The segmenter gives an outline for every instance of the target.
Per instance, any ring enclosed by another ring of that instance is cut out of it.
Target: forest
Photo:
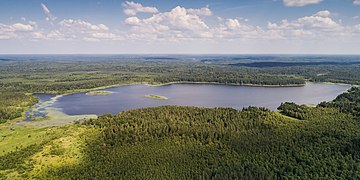
[[[303,86],[307,81],[314,82],[326,82],[352,84],[356,85],[360,84],[360,66],[356,60],[356,56],[334,57],[295,57],[291,58],[287,57],[269,57],[265,56],[255,57],[222,57],[222,59],[207,57],[189,57],[185,56],[171,58],[167,57],[145,57],[139,56],[131,57],[99,57],[87,56],[83,57],[73,56],[56,56],[52,57],[42,56],[31,57],[23,56],[17,57],[9,57],[4,61],[0,62],[0,101],[8,103],[0,103],[0,123],[19,117],[26,107],[37,102],[35,97],[30,94],[41,93],[60,94],[90,90],[96,88],[118,85],[138,83],[159,84],[186,82],[220,83],[221,84],[267,86]],[[235,66],[232,64],[248,62],[247,60],[262,63],[269,61],[288,64],[290,61],[299,66],[275,67],[251,67]],[[22,103],[12,98],[16,96],[23,97]],[[315,60],[317,63],[311,65],[308,60]],[[331,59],[332,64],[327,63]]]
[[[0,124],[12,119],[18,118],[22,116],[22,112],[26,110],[29,107],[37,102],[37,98],[31,95],[26,94],[17,92],[0,92],[0,102],[1,100],[0,109]]]
[[[323,102],[318,105],[320,107],[327,107],[336,108],[340,109],[341,112],[350,113],[357,117],[360,117],[360,92],[359,88],[353,87],[353,88],[349,90],[349,93],[345,93],[340,95],[334,100],[330,102]]]
[[[37,59],[6,58],[0,64],[0,179],[146,179],[150,177],[156,179],[341,179],[360,179],[360,90],[356,85],[360,85],[360,66],[354,57],[349,57],[348,63],[328,63],[306,64],[312,58],[296,57],[298,65],[283,66],[295,58],[254,57],[231,57],[222,59],[207,57],[132,57],[126,58],[110,57],[106,58],[90,57],[79,58],[58,56],[52,57],[45,56]],[[162,84],[163,83],[196,82],[239,85],[274,86],[301,86],[308,82],[344,83],[354,85],[352,89],[329,102],[323,102],[314,107],[300,105],[290,102],[283,102],[276,112],[260,107],[250,107],[239,110],[228,108],[211,108],[167,106],[133,110],[119,113],[115,115],[107,114],[82,122],[60,127],[34,127],[16,124],[22,120],[24,111],[39,101],[33,94],[40,93],[60,94],[93,90],[97,88],[136,83]],[[259,67],[236,66],[232,64],[248,62],[250,58],[250,62],[279,62],[281,66]],[[335,56],[330,62],[337,62]],[[315,59],[320,62],[329,60]]]
[[[304,108],[295,104],[283,103],[280,113],[271,111],[265,108],[250,107],[239,110],[228,108],[216,108],[212,109],[192,107],[167,106],[134,110],[120,113],[116,115],[105,114],[96,119],[92,119],[72,126],[79,128],[92,129],[91,133],[87,133],[80,136],[83,142],[80,163],[76,164],[64,164],[60,166],[43,165],[40,173],[33,176],[42,179],[56,178],[63,179],[100,179],[104,178],[127,179],[146,179],[150,177],[160,179],[293,179],[360,179],[360,124],[359,117],[350,111],[337,106],[327,107],[320,106]],[[29,161],[31,155],[42,150],[41,146],[55,146],[49,141],[12,152],[4,156],[0,160],[1,170],[13,169],[22,172],[18,177],[29,178],[32,171],[37,166],[34,161]],[[346,101],[358,106],[360,88],[353,88],[350,92],[340,95],[336,100],[327,103],[336,104],[343,96],[349,97]],[[66,150],[56,146],[51,152],[51,157],[61,156]]]

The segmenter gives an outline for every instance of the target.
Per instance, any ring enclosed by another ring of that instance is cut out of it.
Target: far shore
[[[283,85],[267,85],[245,84],[229,84],[213,82],[180,82],[158,83],[145,83],[147,82],[131,83],[117,84],[113,85],[100,87],[89,89],[74,90],[66,93],[57,95],[53,97],[52,101],[56,101],[57,99],[66,95],[83,92],[94,93],[97,95],[101,94],[102,95],[106,95],[112,93],[111,91],[106,91],[106,89],[111,88],[124,86],[137,85],[158,86],[163,86],[175,84],[200,84],[219,85],[240,86],[264,87],[296,87],[301,87],[306,85],[307,84],[329,84],[345,86],[359,86],[357,85],[353,85],[340,83],[324,82],[316,82],[306,81],[306,83],[304,84],[299,84],[293,85],[295,84]],[[146,95],[143,97],[156,99],[160,100],[164,100],[168,99],[167,97],[163,96],[154,95],[150,94],[151,95]],[[13,124],[18,121],[23,119],[26,111],[23,111],[23,116],[12,120],[7,123],[8,124]],[[29,110],[34,106],[30,106],[25,109]],[[47,93],[42,93],[45,94]]]
[[[93,91],[105,90],[105,89],[124,86],[135,85],[145,85],[153,87],[159,86],[163,86],[175,84],[200,84],[219,85],[238,86],[259,87],[275,87],[273,88],[280,87],[302,87],[309,83],[324,84],[329,84],[345,86],[353,86],[357,87],[360,85],[355,85],[342,83],[324,82],[314,82],[308,81],[307,80],[305,84],[298,84],[278,85],[271,85],[251,84],[242,84],[228,83],[208,82],[199,82],[181,81],[177,81],[179,82],[159,83],[139,82],[129,83],[117,84],[87,89],[72,90],[64,93],[49,92],[39,93],[30,93],[33,94],[50,94],[59,95],[63,96],[77,93]]]
[[[220,85],[237,86],[242,86],[259,87],[301,87],[306,85],[306,83],[304,84],[296,84],[278,85],[273,85],[255,84],[243,84],[231,83],[227,83],[209,82],[200,82],[182,81],[176,81],[178,82],[160,83],[146,83],[146,85],[151,86],[155,86],[153,87],[159,86],[163,86],[175,84],[203,84],[216,85]]]

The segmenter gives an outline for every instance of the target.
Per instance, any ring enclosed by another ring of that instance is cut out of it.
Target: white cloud
[[[160,38],[167,38],[165,39],[172,38],[182,39],[200,37],[205,36],[209,36],[210,29],[201,16],[209,16],[213,13],[206,7],[198,9],[187,9],[183,7],[177,6],[168,12],[158,13],[151,16],[152,17],[142,19],[138,17],[133,16],[126,19],[125,23],[131,26],[133,33],[138,33],[142,35],[139,36],[132,33],[129,37],[133,37],[137,38],[145,36],[152,37],[147,39]],[[146,33],[142,34],[141,33]]]
[[[53,15],[49,9],[45,4],[41,3],[41,8],[42,6],[43,11],[47,17],[46,16],[46,20],[51,22],[51,23],[55,21],[57,18],[57,17]]]
[[[360,24],[354,26],[354,31],[358,33],[360,33]]]
[[[14,31],[20,31],[24,32],[28,31],[32,31],[34,28],[32,25],[28,24],[27,24],[18,23],[14,24],[10,27],[12,27]]]
[[[331,12],[327,10],[322,10],[324,11],[320,11],[315,14],[315,16],[326,17],[330,17],[331,16]]]
[[[196,9],[188,9],[178,6],[167,12],[155,14],[151,17],[142,19],[134,16],[126,19],[125,23],[132,26],[132,33],[130,38],[152,40],[170,39],[176,41],[182,39],[186,40],[193,39],[236,39],[259,38],[264,32],[261,28],[252,26],[245,22],[249,21],[245,18],[233,19],[224,19],[220,17],[220,24],[216,24],[212,27],[210,27],[202,16],[212,16],[211,10],[207,7]]]
[[[137,17],[130,17],[126,19],[125,18],[125,23],[129,25],[141,25],[141,21],[143,20],[141,20]]]
[[[230,19],[224,19],[220,17],[219,23],[212,26],[209,26],[203,16],[212,16],[212,11],[207,7],[196,9],[189,9],[178,6],[167,12],[157,13],[148,18],[142,18],[134,16],[125,19],[125,23],[132,27],[128,37],[133,39],[142,40],[147,40],[151,41],[156,40],[171,40],[175,41],[179,40],[200,39],[224,39],[228,40],[235,39],[263,38],[266,33],[262,28],[249,25],[246,18]]]
[[[60,26],[64,28],[66,28],[70,31],[79,32],[94,31],[106,31],[110,29],[105,25],[103,24],[93,24],[89,22],[79,19],[76,20],[72,19],[65,19],[60,22],[59,23]]]
[[[208,8],[210,7],[202,7],[204,8],[196,9],[187,9],[187,11],[190,15],[191,14],[202,16],[212,16],[212,11]]]
[[[306,16],[302,18],[299,18],[296,23],[306,28],[306,27],[311,28],[318,28],[332,30],[338,30],[342,29],[342,26],[340,24],[330,17],[329,18],[330,12],[326,11],[321,11],[311,16]]]
[[[247,39],[260,38],[263,36],[264,32],[260,27],[255,27],[241,21],[241,19],[225,19],[225,24],[221,24],[217,27],[213,28],[213,33],[214,37],[226,39]]]
[[[246,17],[228,18],[214,16],[212,12],[208,6],[200,8],[187,8],[178,6],[168,11],[158,13],[156,8],[151,11],[153,14],[147,17],[135,15],[140,12],[145,12],[148,7],[144,7],[140,4],[127,1],[123,9],[137,9],[133,15],[126,18],[123,22],[131,28],[127,30],[122,31],[110,28],[104,24],[100,23],[96,24],[82,19],[63,19],[54,26],[49,29],[38,28],[36,22],[29,21],[26,23],[17,23],[9,25],[0,24],[0,39],[23,38],[38,40],[42,39],[47,40],[60,40],[99,41],[122,40],[159,41],[203,40],[216,42],[217,41],[239,41],[253,39],[259,40],[278,39],[288,40],[295,39],[332,39],[355,36],[360,34],[360,25],[352,26],[346,26],[328,10],[320,11],[308,16],[300,17],[296,19],[285,19],[279,22],[268,22],[268,24],[263,26],[256,26],[251,24]],[[44,12],[50,11],[45,7]]]
[[[121,36],[113,33],[107,32],[95,32],[97,33],[93,33],[92,36],[93,38],[101,40],[121,40],[125,39]]]
[[[3,24],[0,24],[0,40],[3,39],[8,39],[15,38],[16,36],[15,32],[14,34],[14,30],[11,26]]]
[[[23,32],[30,31],[34,30],[34,27],[30,24],[17,23],[10,25],[0,24],[0,30],[4,32],[14,32],[18,31]]]
[[[74,36],[70,38],[71,37],[66,37],[66,35],[62,33],[58,30],[53,30],[51,31],[46,35],[45,39],[52,40],[63,40],[77,38],[75,37]]]
[[[290,7],[302,7],[308,5],[321,3],[324,0],[283,0],[284,5]],[[360,0],[353,0],[353,4],[356,5],[360,5]]]
[[[294,7],[301,7],[312,4],[317,4],[323,1],[324,0],[283,0],[283,4],[284,2],[285,6]]]
[[[10,25],[2,24],[0,22],[0,39],[6,39],[17,38],[26,37],[30,37],[30,35],[36,28],[36,23],[34,22],[32,22],[27,24],[21,23],[15,23]]]
[[[331,36],[334,37],[340,37],[338,36],[349,34],[348,27],[344,27],[341,23],[331,18],[331,12],[326,10],[320,11],[314,14],[314,15],[302,17],[295,20],[290,21],[286,20],[282,20],[282,22],[278,23],[273,23],[269,22],[267,28],[270,33],[276,34],[280,37],[285,38],[304,37],[304,36],[316,38],[314,37],[322,37],[327,38]]]
[[[46,37],[44,33],[40,31],[36,31],[31,33],[33,39],[36,40],[42,40],[46,39]]]
[[[37,22],[29,21],[27,24],[23,23],[17,23],[9,25],[1,24],[0,22],[0,39],[25,39],[33,41],[46,40],[109,40],[122,40],[124,36],[114,33],[110,32],[110,28],[103,24],[94,24],[84,20],[78,19],[64,19],[58,23],[58,26],[52,26],[59,28],[43,29],[37,29]]]
[[[152,13],[150,14],[158,13],[158,9],[154,7],[145,7],[139,3],[136,3],[132,1],[127,1],[121,5],[124,7],[124,13],[129,16],[134,16],[138,14],[136,13]]]
[[[241,28],[241,26],[238,20],[236,19],[228,19],[226,23],[227,26],[231,29],[236,29]]]
[[[341,20],[336,20],[329,10],[318,11],[312,15],[298,18],[294,20],[284,20],[274,23],[270,22],[264,27],[254,26],[248,23],[248,19],[244,18],[231,18],[225,19],[217,16],[213,17],[211,10],[207,7],[196,9],[189,9],[178,6],[167,12],[162,12],[156,13],[147,18],[141,18],[137,16],[132,16],[125,19],[125,23],[132,28],[127,37],[139,40],[161,40],[216,39],[232,40],[247,39],[278,39],[309,38],[337,38],[343,36],[350,36],[353,27],[343,26]],[[212,23],[212,27],[208,24],[204,16],[210,16],[218,20],[216,24]],[[305,3],[303,0],[301,3]],[[309,0],[307,3],[311,3]]]
[[[82,40],[89,41],[112,40],[122,40],[124,36],[110,32],[110,28],[103,24],[94,24],[90,22],[80,19],[65,19],[59,22],[60,28],[61,29],[54,30],[49,33],[46,37],[48,38],[46,39],[57,40]]]
[[[160,15],[158,20],[163,20],[167,21],[168,24],[176,29],[187,30],[194,30],[192,31],[208,29],[208,27],[206,23],[199,17],[196,12],[200,12],[200,10],[197,11],[193,9],[188,9],[178,6],[177,7],[171,10],[170,12],[161,14]]]

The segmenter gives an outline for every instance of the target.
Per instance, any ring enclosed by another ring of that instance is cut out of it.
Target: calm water
[[[102,96],[88,96],[83,93],[79,93],[63,96],[53,103],[51,107],[61,108],[64,113],[70,115],[95,114],[99,115],[107,113],[115,114],[121,111],[140,108],[168,105],[195,106],[204,107],[232,107],[238,109],[245,107],[252,106],[267,107],[275,111],[282,101],[295,102],[299,104],[316,104],[320,102],[333,100],[338,95],[351,87],[349,86],[344,86],[324,84],[314,84],[310,83],[303,87],[258,87],[236,86],[217,85],[195,84],[176,84],[164,86],[151,87],[146,85],[133,85],[110,88],[105,90],[113,92],[113,94]],[[168,97],[168,100],[161,100],[145,98],[143,97],[148,94],[154,94]],[[43,100],[49,99],[49,95],[38,95]]]

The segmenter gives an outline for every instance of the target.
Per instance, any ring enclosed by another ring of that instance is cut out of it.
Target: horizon
[[[25,56],[29,55],[29,56],[33,55],[35,56],[40,55],[38,56],[47,55],[55,55],[53,56],[60,55],[58,56],[65,55],[71,55],[69,56],[75,55],[73,56],[80,55],[87,55],[91,56],[102,55],[125,55],[144,56],[148,56],[146,55],[153,56],[173,56],[171,55],[177,56],[175,55],[182,56],[189,56],[193,55],[198,56],[213,56],[211,55],[218,56],[360,56],[360,52],[359,54],[289,54],[260,54],[262,53],[254,54],[225,54],[219,53],[215,54],[207,53],[209,54],[192,53],[194,54],[188,53],[174,53],[170,54],[164,53],[153,53],[155,54],[147,53],[140,53],[136,54],[130,53],[126,53],[122,54],[118,53],[99,53],[95,54],[87,53],[71,53],[65,54],[67,53],[61,54],[45,54],[47,53],[39,54],[24,54],[21,53],[17,54],[0,54],[0,56]]]

